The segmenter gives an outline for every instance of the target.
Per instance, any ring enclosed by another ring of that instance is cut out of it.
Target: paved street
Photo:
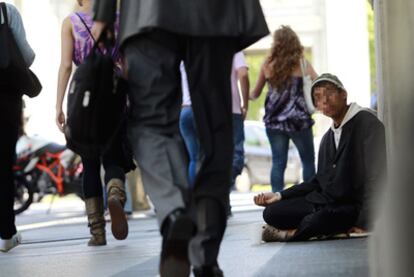
[[[53,204],[49,214],[46,213],[49,207],[47,203],[34,204],[28,211],[17,217],[17,222],[23,236],[24,243],[9,253],[0,255],[0,276],[28,276],[32,277],[43,276],[112,276],[116,277],[131,276],[157,276],[158,258],[161,240],[157,228],[153,212],[135,213],[130,220],[130,233],[126,241],[116,241],[110,233],[110,228],[107,228],[109,245],[101,247],[87,247],[88,233],[82,202],[75,198],[60,200]],[[367,239],[336,240],[300,243],[260,243],[261,209],[251,204],[251,194],[233,194],[232,199],[234,216],[230,219],[220,254],[219,262],[226,276],[296,276],[317,277],[346,276],[359,277],[368,276],[367,255]]]

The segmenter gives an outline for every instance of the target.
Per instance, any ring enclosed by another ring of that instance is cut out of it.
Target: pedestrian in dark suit
[[[371,213],[368,209],[372,204],[375,193],[379,191],[384,176],[386,160],[385,153],[385,133],[383,125],[371,110],[362,108],[355,103],[347,104],[347,93],[343,85],[336,76],[329,74],[322,74],[312,83],[312,95],[315,106],[325,115],[333,119],[332,126],[323,137],[320,145],[317,174],[312,180],[279,192],[261,194],[255,197],[255,203],[266,207],[263,213],[263,217],[268,226],[263,230],[262,238],[266,241],[306,240],[312,237],[328,236],[346,232],[354,232],[363,233],[371,229]]]
[[[161,276],[188,276],[191,262],[196,276],[222,276],[216,260],[226,224],[226,209],[229,199],[233,147],[232,142],[232,122],[230,76],[233,55],[269,33],[258,0],[122,0],[120,7],[120,37],[131,91],[129,96],[131,105],[129,135],[136,159],[141,169],[145,188],[154,203],[163,239],[160,268]],[[192,195],[188,195],[188,186],[186,173],[187,165],[185,150],[179,131],[179,117],[181,105],[181,94],[179,66],[181,59],[185,64],[195,119],[200,140],[201,156],[201,166],[198,170]],[[99,36],[106,26],[115,20],[116,0],[95,0],[95,18],[94,35]]]
[[[5,80],[4,76],[8,76],[14,78],[19,78],[3,68],[3,63],[7,61],[9,57],[4,57],[4,53],[11,53],[2,47],[0,47],[0,68],[2,76],[0,83],[0,129],[2,136],[2,141],[0,145],[0,244],[0,252],[7,252],[21,243],[22,238],[16,228],[14,210],[13,210],[15,190],[13,168],[16,152],[16,145],[18,138],[23,107],[22,96],[22,92],[14,84],[10,84],[10,79]],[[31,65],[35,58],[35,54],[28,42],[26,38],[26,33],[20,13],[17,8],[10,4],[0,3],[0,33],[4,34],[9,27],[18,47],[15,51],[20,51],[27,68]],[[2,46],[10,44],[6,39]],[[0,39],[4,39],[3,35]]]

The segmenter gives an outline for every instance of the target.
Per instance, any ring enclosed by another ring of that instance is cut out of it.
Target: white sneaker
[[[7,240],[0,239],[0,251],[3,252],[7,252],[21,243],[22,237],[21,239],[21,235],[19,232],[15,232],[17,233],[13,235],[11,239],[7,239]]]

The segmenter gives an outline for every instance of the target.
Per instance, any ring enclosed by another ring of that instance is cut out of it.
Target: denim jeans
[[[272,191],[275,192],[283,190],[284,186],[284,174],[287,164],[289,144],[289,140],[291,139],[297,148],[301,159],[303,171],[303,177],[304,181],[310,180],[315,174],[315,158],[312,129],[311,128],[296,132],[285,132],[277,130],[265,129],[271,146],[272,154],[272,160],[271,179]]]
[[[232,168],[232,181],[231,185],[234,186],[236,177],[241,174],[244,166],[244,139],[245,141],[244,132],[244,120],[242,114],[233,114],[233,138],[234,148]]]
[[[183,138],[189,155],[188,176],[188,181],[190,186],[192,187],[194,183],[196,175],[197,165],[197,161],[199,149],[199,144],[194,120],[193,115],[192,106],[187,106],[182,108],[180,115],[180,131]]]

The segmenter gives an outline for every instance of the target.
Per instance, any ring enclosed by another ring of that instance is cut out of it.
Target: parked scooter
[[[16,147],[17,158],[14,166],[15,180],[15,214],[20,213],[27,209],[34,200],[40,201],[46,194],[50,194],[63,196],[74,192],[78,197],[83,198],[82,185],[82,181],[83,167],[79,156],[65,146],[61,145],[36,137],[29,137],[24,135],[18,139]]]

